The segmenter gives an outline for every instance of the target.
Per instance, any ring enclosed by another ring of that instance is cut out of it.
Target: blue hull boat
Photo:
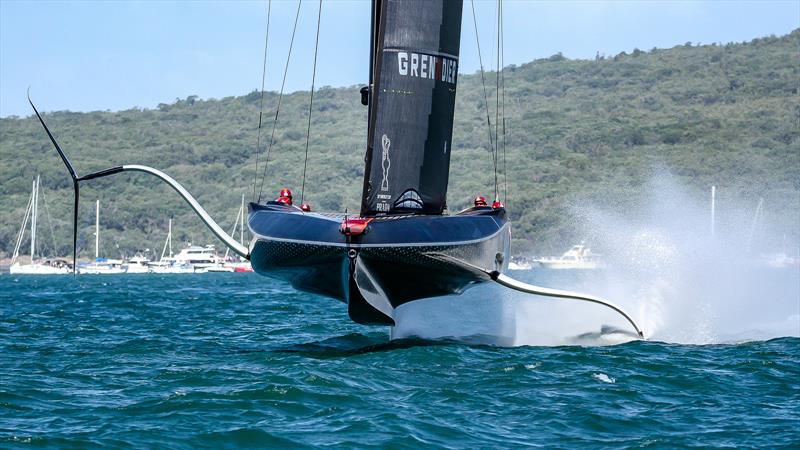
[[[470,266],[491,268],[499,272],[505,270],[510,244],[510,227],[505,210],[488,207],[472,208],[451,216],[433,216],[415,215],[374,217],[358,234],[345,230],[348,219],[343,215],[309,213],[275,201],[264,205],[250,203],[249,226],[254,237],[250,250],[250,262],[257,273],[289,281],[296,289],[331,297],[347,303],[349,316],[357,323],[368,324],[394,325],[392,310],[407,302],[419,299],[460,293],[476,283],[486,280],[486,276],[471,270]]]

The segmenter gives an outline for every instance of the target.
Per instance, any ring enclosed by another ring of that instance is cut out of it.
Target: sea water
[[[626,324],[595,305],[574,305],[535,297],[527,299],[487,285],[425,307],[438,316],[406,310],[396,333],[458,335],[451,330],[473,327],[470,336],[429,339],[409,337],[391,340],[389,328],[360,326],[348,320],[345,305],[326,298],[296,292],[289,285],[254,274],[73,276],[0,276],[0,448],[179,448],[268,447],[513,448],[530,446],[623,448],[732,447],[800,447],[800,330],[792,330],[799,306],[797,270],[763,270],[761,288],[739,293],[735,314],[717,307],[715,298],[707,308],[670,310],[665,288],[654,287],[647,307],[639,310],[632,298],[621,300],[642,323],[651,340],[604,345],[602,332],[589,344],[573,340],[606,324],[624,329]],[[600,287],[603,295],[622,293],[612,272],[550,272],[535,270],[511,274],[530,282],[572,289]],[[692,301],[703,301],[702,291]]]

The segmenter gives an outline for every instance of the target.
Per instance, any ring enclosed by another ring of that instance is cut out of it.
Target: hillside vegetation
[[[621,205],[635,201],[655,167],[671,171],[683,184],[700,191],[715,183],[722,197],[752,199],[764,197],[767,205],[793,205],[779,217],[786,229],[795,234],[800,226],[797,210],[800,198],[800,29],[787,36],[760,38],[747,43],[720,45],[684,45],[589,60],[571,60],[558,55],[505,69],[506,163],[500,158],[501,196],[509,208],[514,228],[514,251],[552,251],[580,237],[565,214],[568,205],[613,198]],[[243,194],[253,197],[254,165],[260,93],[204,100],[193,96],[151,109],[85,113],[51,112],[44,116],[80,174],[120,164],[142,164],[160,168],[184,184],[226,229],[231,227]],[[162,250],[169,216],[174,216],[175,245],[182,240],[201,244],[217,242],[178,196],[157,179],[143,174],[123,174],[86,183],[82,190],[79,241],[83,256],[93,255],[94,199],[101,199],[101,254],[112,257],[146,248]],[[11,255],[34,177],[41,173],[45,204],[40,205],[39,235],[47,253],[70,254],[71,181],[36,118],[0,118],[0,256]],[[358,86],[322,89],[315,93],[305,197],[315,210],[358,211],[366,136],[366,108],[359,103]],[[494,184],[480,74],[459,77],[448,204],[452,212],[467,206],[476,194],[491,196]],[[284,97],[262,198],[272,198],[283,185],[300,194],[308,109],[308,92],[296,92]],[[277,93],[266,93],[262,146],[269,142]],[[486,74],[491,116],[494,122],[494,73]],[[38,107],[47,110],[47,99],[37,97]],[[507,195],[503,195],[503,179],[507,179]]]

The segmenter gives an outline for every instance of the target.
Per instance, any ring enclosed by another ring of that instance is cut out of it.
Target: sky
[[[0,117],[31,115],[26,99],[27,87],[40,110],[94,111],[150,108],[195,94],[204,99],[243,95],[260,88],[269,1],[28,1],[0,0]],[[800,27],[800,0],[724,1],[634,1],[504,0],[504,64],[521,64],[560,52],[568,58],[589,59],[600,53],[608,56],[635,49],[668,48],[684,43],[741,42],[772,34],[780,36]],[[370,3],[366,0],[323,0],[316,87],[364,85],[368,76]],[[294,0],[272,0],[267,58],[266,89],[279,91],[298,1]],[[318,0],[302,0],[300,14],[286,85],[286,92],[310,89]],[[496,1],[474,0],[485,69],[495,67]],[[475,73],[479,68],[470,0],[464,0],[460,73]]]

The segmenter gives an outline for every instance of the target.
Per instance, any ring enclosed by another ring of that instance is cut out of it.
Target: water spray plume
[[[537,269],[527,272],[515,272],[513,276],[542,285],[591,293],[610,300],[629,312],[644,331],[646,339],[685,344],[709,344],[761,340],[784,336],[800,336],[800,267],[776,269],[760,263],[759,255],[775,250],[775,242],[783,242],[784,223],[780,220],[769,221],[764,200],[732,202],[722,186],[715,186],[713,213],[708,189],[692,190],[681,185],[668,172],[658,171],[644,188],[639,201],[580,202],[570,208],[575,235],[584,236],[606,263],[607,269],[584,271],[551,271]],[[635,340],[624,320],[601,307],[584,303],[535,298],[483,284],[468,291],[464,294],[405,305],[396,310],[393,337],[453,338],[465,341],[504,345],[607,345]],[[773,205],[774,211],[798,211],[790,205]]]

